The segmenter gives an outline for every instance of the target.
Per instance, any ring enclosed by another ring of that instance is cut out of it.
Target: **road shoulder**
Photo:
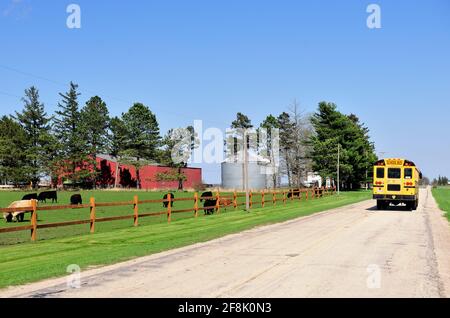
[[[438,269],[443,290],[445,297],[450,297],[450,225],[444,214],[444,212],[440,210],[436,201],[431,192],[431,188],[427,188],[427,196],[424,201],[424,207],[425,211],[429,216],[429,218],[433,239],[434,248],[438,265]]]

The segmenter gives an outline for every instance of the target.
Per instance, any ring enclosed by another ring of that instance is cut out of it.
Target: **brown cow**
[[[220,198],[219,203],[220,206],[225,208],[226,211],[227,207],[231,206],[233,205],[233,201],[231,199],[225,198]]]

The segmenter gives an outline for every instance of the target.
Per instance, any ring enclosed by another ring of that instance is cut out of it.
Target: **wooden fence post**
[[[138,225],[139,208],[138,207],[138,196],[136,196],[138,195],[134,196],[134,226],[137,227]]]
[[[171,216],[172,204],[172,200],[170,192],[167,197],[168,203],[167,208],[167,212],[168,222],[170,225],[171,221]]]
[[[276,193],[277,192],[273,191],[273,204],[275,207],[277,199],[276,197]]]
[[[265,206],[265,193],[263,189],[261,192],[261,203],[263,209]]]
[[[283,204],[286,205],[286,191],[283,190]]]
[[[233,194],[233,201],[234,207],[236,210],[237,206],[237,196],[236,189]]]
[[[34,200],[31,200],[32,207],[31,226],[32,226],[31,233],[31,239],[34,243],[36,241],[37,237],[37,200],[33,199]]]
[[[220,195],[219,191],[216,191],[216,209],[218,214],[220,214]]]
[[[309,190],[310,189],[306,188],[306,194],[305,192],[306,197],[306,201],[308,201],[309,197]]]
[[[195,192],[194,197],[194,206],[195,216],[197,219],[198,215],[198,192]]]
[[[94,233],[95,231],[95,224],[96,214],[95,199],[96,198],[92,197],[90,199],[90,233]]]
[[[249,196],[249,205],[250,209],[252,209],[253,203],[253,195],[252,191],[250,191]]]

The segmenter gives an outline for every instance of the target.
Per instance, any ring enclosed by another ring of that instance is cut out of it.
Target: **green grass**
[[[450,221],[450,187],[437,187],[439,188],[434,188],[432,191],[434,197],[438,203],[440,209],[446,212],[446,216],[449,221]]]
[[[369,191],[343,193],[339,196],[333,196],[315,200],[290,202],[284,206],[279,203],[275,208],[269,204],[263,209],[257,208],[248,213],[241,210],[228,209],[220,214],[206,217],[193,218],[191,213],[186,213],[184,217],[175,216],[172,223],[168,225],[164,217],[164,222],[143,224],[136,228],[131,226],[129,221],[127,227],[107,230],[91,234],[60,238],[51,238],[33,243],[31,242],[0,247],[0,288],[32,282],[48,278],[66,275],[66,267],[71,264],[76,264],[85,269],[90,266],[106,265],[175,248],[206,241],[229,234],[238,232],[258,226],[275,223],[358,202],[370,198]],[[118,193],[113,195],[128,197],[131,193]]]
[[[83,203],[88,204],[90,197],[94,197],[98,203],[107,202],[132,201],[134,196],[138,194],[139,200],[160,200],[166,192],[128,191],[81,191]],[[87,208],[83,209],[73,209],[53,211],[42,211],[38,212],[38,223],[41,224],[70,221],[79,220],[86,220],[90,218],[90,210]],[[63,227],[38,230],[38,240],[46,240],[88,234],[89,230],[89,225],[76,225],[78,226]],[[116,216],[133,215],[133,205],[129,206],[109,207],[96,208],[96,218]],[[31,232],[27,231],[0,234],[0,246],[29,242]],[[96,232],[101,233],[113,231],[119,229],[128,228],[133,225],[133,219],[127,220],[100,223],[96,224]],[[0,191],[0,207],[6,207],[13,201],[20,200],[26,192]],[[139,209],[140,213],[159,212],[165,211],[161,203],[151,203],[149,204],[141,205]],[[58,192],[58,204],[39,204],[39,206],[60,205],[66,205],[70,204],[70,197],[75,192]],[[146,225],[164,223],[168,219],[163,215],[158,217],[147,217],[140,220],[140,225]],[[0,228],[9,227],[14,227],[29,224],[31,215],[26,213],[24,223],[7,223],[0,219]],[[185,209],[193,207],[193,201],[180,201],[174,203],[174,209]],[[176,198],[184,198],[188,197],[193,199],[193,193],[185,192],[174,192]],[[192,217],[192,214],[173,214],[173,220]]]

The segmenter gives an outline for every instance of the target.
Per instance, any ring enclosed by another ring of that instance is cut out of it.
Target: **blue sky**
[[[450,175],[450,2],[446,0],[416,1],[269,1],[259,0],[195,1],[135,1],[78,0],[68,1],[0,0],[0,116],[22,108],[21,97],[25,88],[36,84],[49,113],[54,112],[58,99],[58,92],[66,91],[68,82],[72,80],[80,85],[81,103],[96,93],[106,101],[113,115],[124,113],[136,100],[145,103],[157,114],[163,134],[168,128],[190,125],[194,119],[203,119],[206,127],[227,128],[238,111],[245,112],[256,125],[268,114],[280,114],[296,98],[305,112],[313,112],[320,100],[335,102],[343,113],[356,113],[369,128],[378,151],[389,157],[406,157],[416,161],[426,175],[434,177],[440,174]],[[71,2],[81,6],[82,29],[73,30],[66,27],[66,8]],[[366,7],[372,3],[380,4],[382,29],[368,29]],[[204,171],[204,180],[211,183],[220,181],[220,169],[208,165]]]

